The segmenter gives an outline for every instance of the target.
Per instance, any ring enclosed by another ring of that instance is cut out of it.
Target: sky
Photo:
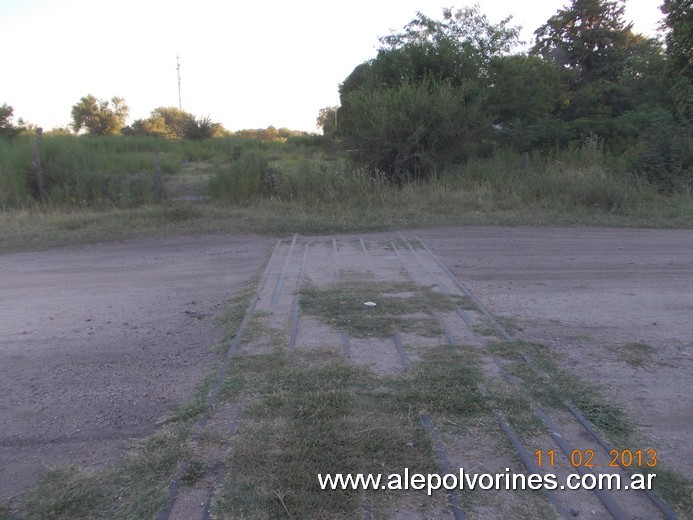
[[[3,42],[0,51],[0,102],[14,107],[14,116],[47,129],[71,124],[71,107],[88,93],[105,100],[119,95],[130,108],[130,120],[148,117],[153,109],[163,106],[178,106],[177,56],[180,64],[180,95],[183,109],[199,117],[208,116],[230,130],[273,127],[316,132],[315,122],[320,108],[338,104],[338,86],[357,65],[376,56],[380,37],[402,28],[418,11],[440,20],[444,7],[460,8],[473,5],[476,1],[428,0],[258,0],[253,1],[221,0],[0,0],[0,32]],[[513,24],[522,26],[521,39],[529,44],[535,31],[570,0],[489,0],[480,3],[482,12],[494,24],[512,14]],[[635,31],[656,37],[662,0],[626,0],[626,19],[633,22]]]

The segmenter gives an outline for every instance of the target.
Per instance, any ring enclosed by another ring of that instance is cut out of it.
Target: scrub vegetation
[[[449,224],[588,224],[629,226],[688,227],[693,220],[691,160],[691,90],[690,38],[685,1],[666,0],[662,6],[665,30],[661,41],[636,34],[624,16],[624,3],[610,0],[574,0],[536,30],[534,46],[526,53],[517,52],[518,30],[509,19],[493,25],[477,7],[444,10],[440,20],[420,13],[400,31],[383,37],[376,57],[357,65],[339,86],[340,105],[319,110],[318,124],[324,135],[271,128],[230,133],[211,121],[171,107],[156,107],[149,117],[125,126],[126,101],[116,96],[110,102],[87,95],[72,107],[73,127],[45,132],[35,157],[34,127],[24,121],[14,124],[12,106],[0,106],[0,248],[15,248],[174,231],[324,232]]]

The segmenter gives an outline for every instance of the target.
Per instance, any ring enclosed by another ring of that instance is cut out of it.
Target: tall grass
[[[161,169],[164,174],[177,173],[185,163],[207,161],[228,162],[240,154],[240,149],[258,147],[263,144],[234,138],[199,141],[168,141],[154,138],[121,136],[96,138],[62,135],[44,137],[41,142],[40,154],[45,182],[46,202],[54,205],[75,207],[132,207],[155,201],[154,179],[156,154],[160,151]],[[38,202],[38,191],[33,164],[33,136],[21,136],[10,142],[0,139],[0,209],[35,206]]]
[[[244,151],[235,162],[217,167],[210,185],[211,193],[217,200],[235,203],[249,203],[264,198],[284,203],[291,202],[314,208],[327,205],[350,211],[379,207],[416,207],[438,213],[451,213],[469,210],[549,210],[591,212],[618,215],[641,214],[656,208],[672,210],[672,215],[690,203],[690,192],[681,192],[672,196],[664,196],[659,193],[656,185],[644,178],[625,170],[624,161],[606,154],[596,142],[588,141],[581,146],[564,149],[548,155],[521,156],[510,151],[500,151],[489,158],[470,160],[467,164],[448,168],[425,180],[400,186],[387,182],[383,173],[352,165],[348,158],[336,158],[317,155],[310,158],[273,160],[262,150]]]
[[[663,220],[672,219],[673,225],[690,225],[693,215],[690,190],[685,188],[663,195],[653,181],[628,171],[628,157],[608,154],[596,139],[543,154],[522,156],[506,149],[487,157],[437,171],[427,179],[398,186],[387,181],[381,172],[353,164],[348,151],[340,151],[335,142],[314,137],[292,138],[285,142],[267,142],[231,137],[194,141],[169,141],[153,138],[119,136],[100,138],[65,136],[45,136],[41,151],[47,194],[46,200],[39,203],[32,164],[32,138],[26,135],[11,142],[0,141],[0,210],[37,207],[106,209],[151,206],[157,202],[154,189],[155,155],[159,151],[164,175],[176,175],[176,194],[195,185],[198,194],[206,188],[216,208],[233,208],[291,214],[300,222],[328,215],[335,229],[371,227],[376,220],[389,224],[422,225],[461,222],[460,215],[486,215],[492,222],[499,213],[549,214],[595,222],[624,218]]]

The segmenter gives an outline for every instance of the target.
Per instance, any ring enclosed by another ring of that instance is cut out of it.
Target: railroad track
[[[503,385],[522,393],[523,379],[512,374],[513,364],[486,352],[489,327],[504,343],[514,342],[514,337],[468,288],[421,239],[404,237],[375,239],[352,238],[310,238],[294,235],[290,241],[278,240],[253,297],[220,366],[206,404],[209,411],[198,422],[191,437],[193,443],[215,417],[218,394],[229,366],[236,356],[248,354],[258,346],[243,345],[244,332],[250,320],[257,315],[277,329],[288,326],[289,332],[286,348],[290,356],[299,351],[308,352],[317,345],[332,345],[351,363],[364,365],[376,373],[389,374],[410,370],[428,344],[444,340],[451,348],[462,344],[476,346],[489,363],[484,373],[488,385]],[[317,333],[311,318],[301,313],[301,289],[306,285],[324,287],[353,279],[375,283],[413,284],[460,303],[444,311],[432,308],[427,311],[430,320],[438,323],[441,339],[418,339],[415,335],[395,329],[389,338],[351,337],[348,330],[322,326]],[[560,483],[571,473],[577,473],[586,479],[597,479],[606,471],[630,478],[629,465],[620,457],[616,466],[612,465],[613,449],[574,403],[566,401],[547,410],[541,403],[532,403],[531,412],[543,426],[543,433],[526,440],[513,426],[513,418],[494,408],[493,416],[508,448],[512,450],[517,460],[510,458],[497,464],[515,467],[518,459],[528,474],[541,475],[556,474]],[[557,516],[566,519],[586,516],[619,520],[642,518],[677,518],[671,508],[649,490],[616,491],[596,489],[584,490],[547,489],[542,492]],[[458,447],[465,444],[463,433],[439,432],[430,413],[422,413],[421,423],[431,439],[441,474],[454,473],[461,467],[469,467],[473,454]],[[180,477],[186,469],[184,464],[170,483],[168,503],[157,519],[181,518],[177,506],[181,499]],[[214,477],[207,485],[204,506],[199,508],[199,518],[208,519],[215,492],[228,470],[221,460],[214,466]],[[245,402],[242,397],[234,406],[230,414],[224,453],[233,448],[233,437],[242,424],[241,415]],[[448,515],[458,520],[477,513],[463,509],[464,498],[456,491],[448,491]],[[522,343],[516,343],[520,362],[534,366],[533,357],[522,351]],[[371,519],[371,504],[364,494],[363,518]],[[485,397],[492,394],[485,385],[478,389]]]

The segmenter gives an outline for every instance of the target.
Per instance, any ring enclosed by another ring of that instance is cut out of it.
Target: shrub
[[[693,187],[693,148],[692,144],[693,138],[692,129],[677,124],[668,112],[662,111],[659,116],[650,123],[639,139],[635,155],[631,162],[631,170],[642,174],[649,180],[657,184],[661,191],[671,192],[679,188],[685,189]]]
[[[236,202],[248,202],[258,197],[270,195],[274,192],[277,176],[276,170],[270,165],[266,156],[260,153],[242,151],[238,159],[218,170],[216,174],[210,179],[210,190],[213,196],[219,199],[228,200]]]
[[[347,145],[355,150],[356,159],[374,170],[383,172],[388,179],[400,183],[407,180],[420,180],[428,177],[445,166],[462,161],[474,155],[477,145],[490,126],[487,116],[483,115],[478,104],[468,99],[466,88],[453,86],[450,82],[429,80],[420,83],[402,82],[398,87],[378,89],[358,89],[345,95],[341,113],[342,120],[341,130]]]

